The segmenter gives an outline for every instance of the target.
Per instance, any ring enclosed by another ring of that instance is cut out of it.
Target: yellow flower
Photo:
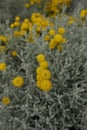
[[[24,36],[27,32],[26,30],[21,30],[20,32],[20,36]]]
[[[39,63],[43,62],[44,60],[45,62],[45,56],[43,54],[39,54],[36,58]]]
[[[54,37],[54,41],[58,43],[60,43],[62,40],[62,35],[58,34],[57,33]]]
[[[29,19],[27,17],[25,20],[24,18],[24,23],[29,23]]]
[[[45,35],[44,39],[45,41],[49,41],[50,40],[50,36],[49,35]]]
[[[37,27],[36,28],[36,32],[39,33],[41,32],[41,27],[39,26]]]
[[[15,19],[15,21],[20,21],[20,17],[18,16],[16,16]]]
[[[20,32],[15,30],[14,33],[15,38],[16,37],[20,36]]]
[[[61,28],[58,29],[58,33],[63,34],[65,33],[65,29],[61,27]]]
[[[3,97],[2,99],[2,103],[6,105],[10,104],[11,101],[9,97]]]
[[[11,25],[10,23],[10,28],[14,28],[15,26],[13,22]]]
[[[17,52],[16,51],[12,51],[11,55],[14,57],[17,56]]]
[[[42,75],[40,73],[36,75],[36,80],[41,82],[46,79],[40,76]]]
[[[36,72],[38,74],[40,74],[43,70],[43,68],[41,67],[37,67]]]
[[[48,66],[48,62],[46,61],[44,61],[40,63],[40,67],[45,68],[49,67]]]
[[[48,45],[50,49],[54,49],[56,47],[57,43],[57,41],[56,43],[54,39],[52,39],[49,44],[50,45]]]
[[[21,30],[27,30],[29,28],[29,24],[25,22],[23,22],[21,26]]]
[[[18,76],[16,77],[12,80],[12,82],[13,86],[18,87],[18,88],[23,86],[24,85],[24,81],[23,77],[19,76]]]
[[[34,1],[30,1],[30,5],[34,5],[35,4]]]
[[[15,21],[14,24],[15,27],[20,26],[20,22],[19,21]]]
[[[6,43],[8,42],[8,40],[5,36],[1,35],[0,36],[0,40]]]
[[[81,10],[80,15],[81,18],[85,18],[87,14],[87,11],[85,10]]]
[[[52,82],[49,80],[43,80],[41,83],[40,87],[39,88],[44,91],[47,92],[51,90],[52,88]]]
[[[55,30],[51,29],[50,31],[49,29],[49,34],[50,36],[54,36],[55,34]]]
[[[50,25],[52,27],[54,27],[54,23],[51,22]]]
[[[68,25],[72,25],[75,21],[73,18],[72,20],[68,20]]]
[[[5,65],[7,64],[3,62],[1,63],[0,64],[0,71],[2,71],[6,70],[7,65]]]
[[[28,3],[26,3],[25,6],[26,8],[30,8],[30,4]]]
[[[49,70],[45,69],[43,69],[40,75],[41,75],[42,79],[50,79],[51,77],[51,72]]]

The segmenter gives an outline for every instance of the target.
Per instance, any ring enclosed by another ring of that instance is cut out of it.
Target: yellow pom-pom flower
[[[44,61],[40,63],[40,67],[45,68],[49,67],[48,66],[48,62],[46,61]]]
[[[6,70],[7,66],[6,63],[2,62],[1,64],[0,62],[0,71],[2,71]]]
[[[49,35],[45,35],[44,40],[46,41],[50,41],[50,36]]]
[[[81,18],[85,18],[87,14],[87,11],[83,9],[82,11],[81,9],[80,16]]]
[[[52,39],[49,44],[50,45],[48,45],[50,49],[54,49],[58,43],[54,41],[56,40]]]
[[[14,57],[18,56],[17,55],[17,52],[16,51],[12,51],[11,55]]]
[[[15,77],[12,81],[13,86],[20,88],[21,87],[24,85],[24,81],[23,77],[19,76]]]
[[[40,54],[36,57],[38,62],[40,63],[44,61],[45,61],[45,56],[42,54]]]
[[[28,3],[26,3],[25,6],[26,8],[30,8],[30,4]]]
[[[57,34],[54,36],[54,41],[58,43],[60,43],[61,42],[63,37],[61,36],[63,35]]]
[[[40,74],[43,79],[50,79],[51,77],[51,72],[49,70],[45,69],[44,68],[41,74]]]
[[[15,19],[15,21],[20,21],[20,17],[18,16],[16,16]]]
[[[10,26],[10,28],[14,28],[15,27],[14,23],[11,23]]]
[[[65,29],[61,27],[61,28],[58,29],[58,33],[63,34],[65,33]]]
[[[9,97],[4,97],[2,98],[2,102],[5,106],[6,105],[10,104],[11,101]]]
[[[50,91],[52,88],[52,82],[49,80],[43,80],[41,83],[40,87],[38,86],[40,89],[46,92]]]
[[[49,34],[50,36],[54,36],[55,34],[55,30],[51,29],[50,31],[49,29]]]
[[[19,21],[15,21],[14,24],[15,28],[16,27],[20,26],[20,22]]]
[[[37,67],[36,72],[38,74],[40,74],[43,70],[43,68],[41,67]]]

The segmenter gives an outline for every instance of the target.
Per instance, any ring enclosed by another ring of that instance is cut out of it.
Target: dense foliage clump
[[[18,11],[24,8],[27,14],[23,16],[23,11],[21,14],[19,13],[15,16],[12,11],[12,19],[9,18],[5,21],[4,17],[0,24],[0,130],[87,130],[87,41],[86,37],[87,31],[87,9],[83,9],[72,15],[66,14],[67,6],[70,7],[71,3],[71,0],[60,1],[56,0],[55,1],[51,8],[48,3],[53,2],[53,0],[47,2],[42,5],[43,1],[38,0],[22,1],[19,0],[18,3],[20,2],[21,8],[19,7]],[[32,12],[29,15],[29,11],[35,6],[37,8],[37,12]],[[13,2],[12,0],[8,2]]]

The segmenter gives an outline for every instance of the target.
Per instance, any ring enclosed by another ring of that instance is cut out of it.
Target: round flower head
[[[29,8],[30,6],[29,2],[28,4],[27,2],[25,5],[26,8]]]
[[[20,21],[20,17],[18,16],[16,16],[15,19],[15,21]]]
[[[6,70],[7,65],[5,65],[7,64],[3,62],[1,63],[0,64],[0,71],[2,71]]]
[[[44,40],[46,41],[50,41],[50,36],[49,35],[45,35]]]
[[[48,62],[46,61],[44,61],[40,63],[40,67],[45,68],[49,67],[48,66]]]
[[[51,72],[49,70],[45,69],[44,68],[41,74],[41,77],[44,79],[50,79],[51,77]]]
[[[15,26],[13,22],[11,25],[10,23],[10,28],[14,28]]]
[[[49,44],[50,45],[48,45],[50,49],[54,49],[56,47],[57,43],[57,41],[56,43],[54,39],[52,39]]]
[[[50,36],[54,36],[55,34],[55,30],[51,29],[50,31],[49,29],[49,34]]]
[[[36,72],[38,74],[40,74],[43,70],[43,68],[41,67],[37,67]]]
[[[61,42],[63,37],[61,36],[63,35],[57,34],[54,36],[54,41],[58,43],[60,43]]]
[[[65,33],[65,29],[61,27],[61,28],[58,29],[58,33],[63,34]]]
[[[42,54],[40,54],[36,57],[38,62],[40,63],[44,61],[45,61],[45,56]]]
[[[47,92],[51,90],[52,88],[52,82],[49,80],[43,80],[41,83],[40,87],[39,88],[44,91]]]
[[[10,102],[11,102],[9,97],[3,97],[2,99],[2,103],[6,105],[10,104]]]
[[[15,77],[12,81],[13,86],[18,87],[22,87],[24,85],[24,81],[23,77],[19,76]]]
[[[85,9],[81,10],[80,15],[81,18],[85,18],[87,14],[87,10],[83,10]]]
[[[17,52],[16,51],[12,51],[11,55],[14,57],[18,56],[17,55]]]

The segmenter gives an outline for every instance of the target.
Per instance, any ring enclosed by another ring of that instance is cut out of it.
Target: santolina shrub
[[[87,128],[87,67],[87,41],[86,37],[87,29],[86,19],[87,13],[86,9],[79,12],[79,16],[69,16],[63,12],[58,14],[54,17],[47,17],[39,13],[32,13],[31,17],[23,20],[18,15],[10,25],[8,21],[4,24],[0,24],[0,130],[86,130]]]

